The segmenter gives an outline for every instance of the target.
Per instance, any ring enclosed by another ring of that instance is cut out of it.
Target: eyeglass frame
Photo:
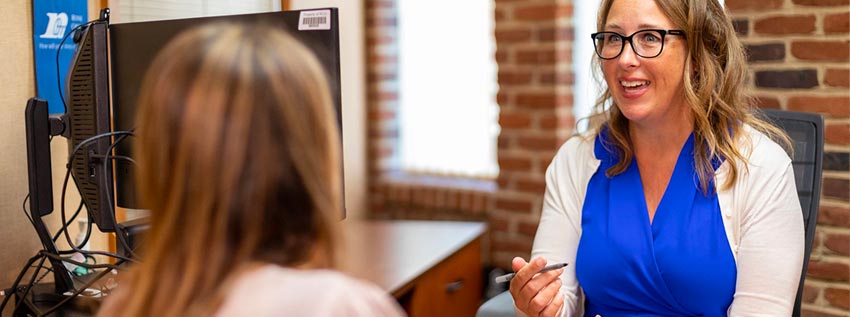
[[[684,30],[677,30],[673,29],[669,30],[657,29],[643,29],[635,32],[628,36],[625,36],[616,32],[605,31],[601,32],[592,33],[591,38],[593,42],[595,55],[604,60],[610,60],[618,58],[623,53],[626,41],[628,41],[633,52],[638,56],[645,58],[654,58],[659,56],[663,51],[664,45],[666,41],[666,36],[670,35],[686,37],[686,34]],[[661,34],[661,47],[656,55],[652,56],[645,56],[639,53],[635,48],[632,39],[634,35],[648,31],[653,31]],[[609,33],[619,36],[621,40],[621,47],[619,51],[615,56],[608,58],[602,57],[597,46],[596,36],[602,34],[607,34]]]

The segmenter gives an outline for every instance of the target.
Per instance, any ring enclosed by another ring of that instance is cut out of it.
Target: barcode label
[[[317,10],[315,11],[302,11],[300,14],[299,21],[298,30],[330,30],[331,26],[330,19],[330,10]]]

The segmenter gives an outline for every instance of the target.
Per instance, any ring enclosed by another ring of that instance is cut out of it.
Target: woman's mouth
[[[647,88],[651,85],[651,82],[646,80],[622,80],[619,82],[624,92],[624,97],[629,98],[634,98],[638,97],[643,94]]]

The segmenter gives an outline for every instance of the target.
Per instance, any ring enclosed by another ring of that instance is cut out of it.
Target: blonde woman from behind
[[[336,272],[336,223],[341,209],[340,142],[329,90],[321,66],[308,49],[279,29],[259,25],[215,24],[192,29],[175,37],[158,55],[145,78],[138,103],[136,157],[139,163],[140,195],[151,212],[151,225],[140,264],[130,270],[106,301],[98,316],[158,316],[404,316],[394,300],[375,286]]]

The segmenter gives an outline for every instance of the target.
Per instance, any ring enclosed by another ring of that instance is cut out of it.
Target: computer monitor
[[[278,27],[285,30],[299,40],[314,53],[324,68],[326,73],[337,113],[338,122],[341,132],[341,98],[338,8],[322,8],[318,9],[210,17],[111,24],[109,30],[112,79],[112,98],[114,126],[115,131],[134,129],[135,123],[136,102],[143,77],[157,54],[169,41],[183,30],[206,23],[227,21],[231,22],[258,23]],[[145,208],[137,203],[135,187],[134,167],[130,161],[116,160],[115,164],[116,192],[118,206],[130,208]],[[116,147],[116,156],[133,157],[133,140],[129,139]],[[344,209],[341,216],[345,216]]]
[[[111,130],[109,99],[108,54],[107,42],[108,10],[100,20],[92,22],[73,35],[78,45],[71,62],[66,81],[66,100],[67,104],[65,126],[67,130],[71,175],[79,191],[91,219],[102,232],[115,232],[115,221],[112,195],[113,189],[113,181],[112,164],[109,153],[113,139],[107,135]]]

